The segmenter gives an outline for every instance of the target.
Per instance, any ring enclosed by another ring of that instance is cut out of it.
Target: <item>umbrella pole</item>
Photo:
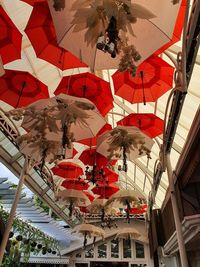
[[[9,236],[10,230],[11,230],[15,215],[16,210],[21,194],[22,189],[24,182],[26,176],[30,166],[30,163],[28,159],[26,157],[24,165],[19,178],[19,182],[16,191],[15,198],[12,204],[12,205],[8,219],[3,237],[1,244],[0,257],[0,266],[1,266],[7,243]]]
[[[181,265],[183,267],[188,267],[188,263],[186,251],[184,241],[182,230],[182,224],[180,220],[178,206],[176,197],[175,192],[173,177],[173,173],[169,154],[167,154],[166,158],[166,162],[169,184],[171,199],[172,206],[175,224],[176,230],[177,239],[179,250]]]
[[[16,109],[18,107],[22,94],[24,89],[26,85],[26,81],[25,80],[22,84],[22,86],[19,96],[16,106]]]
[[[146,104],[146,102],[144,88],[144,76],[143,71],[140,71],[140,76],[142,81],[142,85],[143,97],[143,102],[145,106]]]

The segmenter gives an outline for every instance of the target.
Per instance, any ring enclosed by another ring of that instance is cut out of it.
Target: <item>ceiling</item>
[[[53,93],[63,76],[70,75],[87,71],[87,68],[72,69],[63,72],[49,63],[36,57],[36,56],[29,40],[23,31],[26,25],[32,10],[32,7],[25,3],[18,0],[1,0],[2,5],[23,35],[22,55],[22,59],[10,63],[4,66],[7,69],[12,69],[28,71],[48,86],[50,95],[53,96]],[[171,154],[172,167],[175,168],[189,131],[192,122],[200,103],[200,76],[200,54],[198,54],[192,77],[184,104],[175,136]],[[152,159],[148,160],[144,157],[134,160],[128,164],[128,172],[126,178],[123,173],[120,173],[120,186],[123,188],[125,184],[126,179],[129,186],[135,188],[147,198],[151,189],[151,185],[153,181],[153,174],[155,161],[159,156],[159,148],[158,143],[162,143],[162,136],[159,136],[153,146],[151,155]],[[170,92],[162,96],[156,103],[138,104],[131,104],[118,96],[114,96],[114,109],[107,115],[108,122],[115,126],[117,121],[121,119],[123,116],[133,112],[138,112],[142,113],[146,112],[150,113],[154,113],[162,119],[164,119],[166,105],[168,98]],[[167,173],[164,173],[156,196],[156,206],[161,207],[168,185]],[[111,75],[113,74],[115,70],[105,70],[100,73],[95,73],[104,79],[110,82],[113,90]],[[14,147],[10,148],[9,140],[5,139],[1,143],[2,146],[12,152],[12,157],[16,157],[18,151]],[[181,50],[181,41],[169,49],[170,55],[176,57],[177,52]],[[5,110],[9,110],[11,107],[0,101],[1,107]],[[172,64],[168,57],[163,53],[162,58],[171,64]],[[84,146],[79,146],[79,151],[83,150]],[[19,132],[23,133],[23,130],[19,128]],[[20,159],[23,165],[23,158]]]

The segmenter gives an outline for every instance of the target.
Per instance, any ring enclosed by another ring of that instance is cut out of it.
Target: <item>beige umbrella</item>
[[[172,39],[175,25],[181,2],[175,5],[169,0],[155,0],[150,2],[145,0],[118,0],[69,0],[65,1],[65,8],[61,11],[56,11],[53,6],[55,0],[48,0],[49,5],[56,31],[59,45],[68,50],[79,58],[92,69],[114,69],[118,68],[119,63],[123,56],[129,57],[130,48],[134,45],[140,56],[141,60],[133,55],[131,59],[132,64],[138,65],[156,51],[162,47]],[[109,25],[113,17],[117,26]],[[113,37],[109,32],[114,29],[115,33]],[[116,54],[115,58],[114,55],[113,50]],[[123,49],[127,48],[128,52]],[[98,50],[96,44],[98,44]]]
[[[105,215],[106,211],[107,213],[108,207],[106,207],[107,199],[96,199],[91,203],[92,204],[88,206],[88,211],[89,209],[90,214],[101,214],[101,220],[103,223],[106,213]]]
[[[116,238],[123,239],[136,239],[140,238],[141,235],[140,234],[134,227],[124,227],[126,228],[119,229],[117,235],[116,233]]]
[[[79,233],[83,234],[84,236],[84,247],[86,246],[87,242],[87,237],[91,238],[92,237],[94,238],[93,243],[95,242],[97,236],[98,237],[102,237],[104,240],[105,234],[105,233],[103,229],[99,227],[95,226],[91,224],[88,224],[84,223],[79,225],[74,228],[72,233],[76,232]]]
[[[73,208],[76,206],[86,206],[90,204],[90,200],[88,198],[82,191],[73,189],[67,189],[60,187],[59,191],[55,194],[55,199],[63,204],[67,204],[69,207],[69,212],[70,210],[69,216],[73,215],[72,214]]]
[[[66,94],[62,94],[52,98],[37,101],[23,109],[16,109],[6,113],[14,118],[12,119],[19,120],[23,118],[22,127],[29,132],[30,140],[27,139],[28,143],[33,145],[36,143],[31,141],[35,138],[36,142],[42,145],[46,141],[60,142],[60,149],[56,154],[63,157],[67,148],[71,148],[71,141],[89,138],[96,136],[97,132],[103,127],[106,122],[104,118],[99,113],[95,106],[89,100],[65,95]],[[46,154],[46,149],[42,150],[42,154]]]
[[[37,165],[39,164],[44,165],[45,161],[50,163],[54,161],[58,158],[59,153],[61,144],[62,143],[57,141],[51,140],[47,140],[43,138],[38,138],[30,133],[18,137],[17,141],[19,146],[20,152],[23,154]]]
[[[135,190],[127,189],[122,189],[120,190],[111,196],[109,200],[107,202],[108,207],[109,205],[110,204],[115,202],[117,203],[118,201],[121,205],[122,204],[127,207],[126,211],[127,215],[127,220],[129,224],[130,222],[129,211],[131,207],[132,204],[137,203],[137,206],[139,201],[138,194]]]
[[[127,172],[127,164],[126,160],[132,160],[146,155],[150,159],[150,154],[152,146],[153,146],[154,142],[153,140],[143,133],[137,128],[132,126],[117,126],[116,128],[101,135],[97,139],[97,152],[107,157],[109,160],[114,159],[123,159],[123,170]]]

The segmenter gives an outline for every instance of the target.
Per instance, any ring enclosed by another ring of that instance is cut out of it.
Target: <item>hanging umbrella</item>
[[[76,180],[74,179],[73,181],[67,180],[63,181],[61,185],[67,189],[83,190],[87,190],[89,187],[88,183],[87,183],[82,179],[76,179]]]
[[[64,138],[68,138],[68,142],[73,139],[73,141],[78,140],[82,138],[87,138],[94,137],[98,132],[102,128],[106,122],[104,118],[100,115],[94,105],[88,100],[61,94],[61,95],[51,98],[37,101],[22,110],[15,110],[8,112],[8,115],[15,117],[11,114],[19,115],[17,117],[18,120],[20,115],[23,119],[22,123],[22,127],[27,131],[38,132],[45,132],[46,138],[53,138],[54,141],[57,135],[58,141],[60,138],[60,136],[65,135]]]
[[[112,183],[118,182],[118,179],[119,175],[117,173],[110,169],[106,167],[102,169],[103,175],[102,179],[98,180],[97,182],[98,186],[103,186],[108,185]]]
[[[92,213],[99,213],[105,206],[107,202],[107,199],[99,198],[95,199],[88,207],[88,210]]]
[[[26,3],[32,6],[34,6],[35,2],[36,3],[46,2],[46,0],[19,0]]]
[[[45,163],[45,161],[51,163],[57,159],[57,157],[61,144],[60,142],[51,140],[52,141],[40,138],[38,140],[37,136],[36,136],[29,133],[21,136],[17,138],[17,144],[18,142],[20,152],[25,156],[35,162],[35,164],[40,165],[41,163],[41,167],[40,169],[42,170]]]
[[[153,145],[155,142],[143,133],[137,128],[132,126],[117,126],[116,128],[103,134],[97,138],[97,151],[108,158],[109,160],[114,159],[123,159],[123,169],[126,173],[127,169],[127,159],[132,160],[145,155],[150,158],[150,152]]]
[[[0,99],[5,102],[16,108],[23,107],[24,107],[36,101],[37,100],[47,98],[49,97],[48,88],[48,87],[36,78],[29,73],[27,72],[22,71],[6,70],[4,75],[0,78],[0,89],[1,87],[0,95]]]
[[[98,169],[107,165],[108,163],[108,159],[102,155],[97,152],[96,153],[96,148],[89,148],[85,150],[84,150],[81,154],[79,158],[85,165],[93,166],[96,165]]]
[[[83,171],[82,167],[75,163],[62,160],[56,166],[51,169],[54,175],[56,175],[66,179],[75,179],[83,175]]]
[[[71,216],[73,211],[73,209],[75,206],[84,205],[86,206],[90,204],[90,202],[87,196],[81,191],[73,189],[65,189],[63,190],[59,190],[55,196],[57,202],[57,200],[63,204],[69,204],[69,212],[70,210],[69,216]]]
[[[103,229],[99,227],[95,226],[91,224],[87,224],[83,223],[83,224],[78,225],[74,228],[72,233],[80,233],[84,235],[84,247],[86,246],[87,242],[87,237],[91,238],[92,237],[96,238],[97,237],[102,237],[104,240],[105,234],[105,233]],[[95,239],[94,240],[95,242]]]
[[[133,208],[129,209],[129,213],[132,214],[139,215],[137,214],[142,214],[146,213],[147,209],[142,206],[140,208],[138,207],[131,207]]]
[[[119,187],[117,185],[113,184],[108,184],[110,185],[97,186],[93,188],[92,187],[92,191],[94,194],[101,195],[99,196],[105,199],[109,199],[112,195],[118,191],[119,191]]]
[[[22,35],[11,20],[7,14],[4,10],[2,6],[0,6],[0,54],[2,58],[3,63],[6,64],[15,60],[21,58],[21,49]]]
[[[103,198],[98,198],[96,199],[87,207],[91,215],[92,214],[101,214],[101,221],[103,222],[105,217],[105,213],[106,207],[107,199]]]
[[[159,49],[170,42],[174,37],[174,30],[179,11],[181,6],[181,2],[175,5],[170,0],[163,0],[162,3],[158,0],[153,1],[149,6],[149,1],[128,1],[124,0],[120,1],[110,0],[98,1],[92,0],[84,1],[74,0],[66,1],[64,10],[60,12],[56,11],[53,6],[53,0],[49,0],[49,5],[54,22],[57,34],[57,38],[60,45],[82,59],[82,61],[89,65],[92,70],[97,69],[112,69],[117,68],[121,58],[121,65],[127,65],[125,69],[133,65],[137,65],[143,61]],[[129,55],[129,51],[134,53],[126,60]],[[135,48],[132,52],[133,44]],[[131,60],[131,64],[127,63]]]
[[[117,200],[118,201],[121,203],[126,205],[126,201],[130,202],[128,203],[138,201],[138,195],[137,191],[130,189],[120,189],[119,191],[112,195],[108,201],[108,203],[106,204],[112,203],[112,202]]]
[[[112,130],[112,126],[109,124],[107,122],[97,134],[95,138],[94,136],[94,138],[91,138],[79,140],[79,143],[89,146],[89,147],[96,146],[96,140],[97,138],[96,137],[102,134],[110,130]]]
[[[34,3],[34,7],[27,25],[24,31],[27,35],[34,49],[37,56],[38,57],[54,65],[62,70],[81,67],[85,67],[87,66],[83,63],[75,56],[66,50],[58,46],[56,39],[56,34],[50,12],[46,1],[42,1]]]
[[[123,239],[136,239],[140,238],[141,234],[133,227],[124,227],[126,228],[119,229],[116,235],[116,238]]]
[[[163,46],[159,49],[157,50],[155,54],[159,55],[160,54],[174,44],[180,40],[181,38],[182,31],[184,23],[186,8],[186,0],[179,0],[177,1],[175,0],[176,1],[175,5],[176,4],[180,3],[181,5],[179,9],[178,15],[176,21],[173,33],[173,35],[170,41],[168,42]],[[175,1],[173,0],[173,2]]]
[[[134,204],[139,202],[139,196],[140,196],[137,192],[137,191],[129,189],[121,189],[110,197],[106,205],[113,204],[114,201],[117,207],[119,205],[116,203],[119,203],[127,207],[126,211],[127,215],[127,219],[128,223],[130,223],[130,219],[129,214],[130,216],[130,211],[132,203]]]
[[[156,138],[154,137],[158,136],[163,133],[164,127],[164,121],[155,115],[150,113],[132,113],[130,114],[121,120],[117,122],[117,125],[128,126],[134,126],[138,128],[144,133],[151,138]]]
[[[60,94],[61,93],[78,97],[83,97],[90,100],[92,102],[93,102],[101,114],[104,116],[113,108],[113,97],[111,91],[110,84],[104,80],[98,77],[93,74],[86,72],[87,73],[82,73],[74,75],[69,76],[65,76],[61,81],[54,93],[56,95]]]
[[[144,61],[137,69],[135,77],[134,77],[127,71],[123,73],[117,70],[112,76],[113,81],[114,85],[115,94],[132,103],[142,103],[146,104],[146,102],[154,102],[165,93],[173,87],[173,79],[174,67],[165,62],[164,60],[157,56],[153,55]]]

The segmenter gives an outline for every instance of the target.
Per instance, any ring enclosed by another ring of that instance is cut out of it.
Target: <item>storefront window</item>
[[[93,258],[94,256],[94,250],[95,249],[91,248],[85,251],[85,258]]]
[[[140,243],[136,242],[135,241],[136,254],[136,258],[144,258],[145,256],[144,249],[144,245]]]
[[[123,239],[123,257],[126,258],[131,258],[131,239]]]
[[[98,247],[98,258],[106,258],[107,256],[107,244],[105,243],[99,246]]]
[[[111,241],[111,257],[114,258],[119,258],[119,240],[118,239],[114,239],[112,240]]]

